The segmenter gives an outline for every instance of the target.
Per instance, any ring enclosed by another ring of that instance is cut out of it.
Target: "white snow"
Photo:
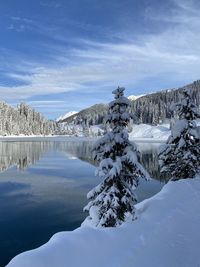
[[[69,112],[68,112],[65,114],[56,119],[57,122],[61,120],[63,120],[79,112],[75,111],[71,111]]]
[[[134,101],[139,98],[143,96],[144,96],[144,94],[142,95],[130,95],[128,98],[129,100]]]
[[[171,133],[169,124],[163,124],[155,126],[150,125],[146,124],[137,124],[139,125],[134,124],[132,127],[132,131],[129,134],[129,138],[130,140],[141,141],[149,140],[152,141],[158,141],[162,142],[167,140]],[[77,136],[79,137],[84,136],[83,131],[83,127],[79,125],[65,125],[65,123],[62,123],[63,127],[63,131],[67,131],[72,136]],[[91,137],[98,137],[99,135],[103,135],[103,130],[102,125],[95,125],[90,127],[88,130],[88,136]],[[42,135],[40,136],[33,136],[35,135],[27,136],[23,135],[17,136],[12,135],[14,136],[0,136],[0,138],[4,139],[11,138],[20,138],[25,137],[23,138],[38,137],[42,137]],[[198,120],[197,124],[200,125],[200,120],[199,122]],[[199,133],[200,131],[200,126],[199,127]],[[45,136],[48,137],[50,136]]]
[[[187,179],[169,183],[165,185],[161,191],[153,197],[142,202],[136,205],[137,213],[137,220],[125,224],[117,228],[96,229],[83,226],[71,232],[64,232],[58,233],[51,238],[49,242],[37,249],[23,253],[14,258],[7,266],[8,267],[89,267],[174,267],[190,267],[199,266],[200,260],[199,246],[200,240],[200,233],[199,229],[200,223],[200,177],[193,179]]]
[[[148,139],[156,141],[166,141],[170,134],[169,124],[161,124],[163,125],[154,126],[146,124],[137,124],[139,125],[134,124],[132,127],[132,131],[129,134],[130,141],[131,140],[148,140]],[[60,123],[60,131],[64,133],[62,134],[67,136],[69,136],[67,135],[81,137],[85,135],[83,127],[80,125],[72,125],[64,123]],[[90,126],[86,134],[90,137],[97,137],[103,135],[104,131],[103,129],[103,125],[93,125],[95,126]],[[0,136],[0,139],[19,138],[24,138],[45,137],[49,137],[52,135],[29,135],[31,136],[25,135],[21,135],[17,136],[15,135],[12,135],[8,136]],[[54,137],[56,136],[58,135],[54,135]],[[199,124],[200,126],[200,121]]]
[[[132,130],[129,134],[129,136],[130,140],[147,139],[154,139],[160,141],[166,141],[170,135],[171,133],[170,129],[169,128],[169,124],[164,124],[156,126],[154,126],[146,124],[142,124],[136,125],[134,124],[132,128]]]

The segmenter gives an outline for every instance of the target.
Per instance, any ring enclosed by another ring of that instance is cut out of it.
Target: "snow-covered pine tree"
[[[175,180],[187,178],[193,178],[199,170],[200,162],[200,140],[198,131],[197,126],[195,120],[200,117],[196,106],[193,102],[191,98],[190,93],[187,89],[183,89],[183,98],[181,102],[176,105],[177,107],[176,111],[178,118],[175,123],[172,127],[170,137],[169,137],[166,145],[162,146],[159,155],[159,161],[160,169],[161,173],[167,173],[171,176],[171,180]]]
[[[101,183],[88,193],[87,197],[90,201],[84,210],[89,212],[89,216],[87,217],[85,222],[98,227],[114,227],[120,225],[128,218],[133,220],[135,217],[135,209],[134,204],[136,203],[137,199],[134,189],[137,187],[140,176],[149,180],[149,174],[144,169],[138,161],[138,153],[135,144],[129,142],[127,130],[126,128],[132,115],[128,113],[128,109],[130,106],[130,102],[124,95],[124,88],[119,87],[112,92],[115,96],[115,100],[109,104],[109,113],[105,122],[109,123],[111,130],[106,133],[99,141],[97,141],[94,147],[94,158],[99,162],[99,166],[97,170],[97,175],[104,180]]]

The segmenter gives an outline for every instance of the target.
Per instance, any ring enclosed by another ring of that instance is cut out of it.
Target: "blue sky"
[[[200,2],[189,0],[168,0],[164,1],[151,0],[6,0],[0,2],[0,34],[1,38],[0,47],[0,99],[14,105],[22,101],[26,102],[49,118],[53,119],[71,110],[80,110],[96,103],[107,102],[112,99],[111,91],[118,85],[126,87],[126,95],[140,95],[163,89],[172,88],[184,85],[200,78],[199,72],[200,66],[200,18],[199,14]]]

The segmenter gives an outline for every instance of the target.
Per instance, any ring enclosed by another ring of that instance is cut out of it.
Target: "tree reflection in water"
[[[97,163],[93,160],[92,155],[92,148],[95,141],[83,141],[79,139],[76,140],[68,138],[61,141],[60,140],[50,141],[32,141],[10,142],[0,142],[0,171],[6,171],[9,167],[14,166],[21,170],[25,169],[31,165],[35,164],[40,158],[51,151],[56,151],[65,153],[69,157],[74,157],[91,164],[97,167]],[[158,161],[158,152],[159,144],[154,144],[148,143],[144,144],[141,143],[137,145],[140,152],[140,161],[149,172],[154,179],[164,182],[168,178],[160,176]]]

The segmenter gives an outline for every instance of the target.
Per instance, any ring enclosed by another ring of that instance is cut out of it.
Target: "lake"
[[[88,191],[100,182],[99,178],[94,176],[95,168],[95,163],[91,156],[91,149],[94,141],[82,140],[79,138],[66,138],[61,138],[31,139],[23,140],[7,141],[6,139],[0,142],[0,246],[0,266],[3,267],[16,255],[24,251],[35,248],[47,242],[54,233],[61,231],[70,231],[80,226],[87,214],[82,211],[87,202],[86,195]],[[159,144],[145,143],[138,143],[138,148],[141,153],[141,161],[154,179],[148,182],[141,180],[137,192],[139,201],[154,195],[161,189],[164,184],[160,179],[158,168],[158,164],[157,151]]]

